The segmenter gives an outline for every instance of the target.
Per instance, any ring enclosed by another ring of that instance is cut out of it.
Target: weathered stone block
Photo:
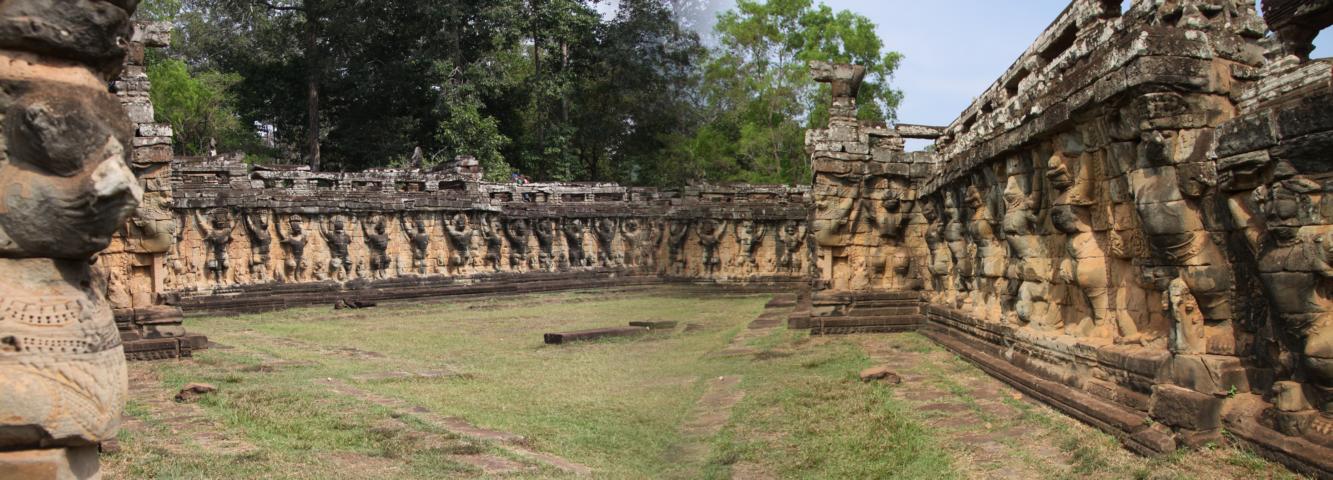
[[[1173,385],[1158,385],[1153,387],[1152,403],[1149,414],[1156,420],[1170,426],[1195,430],[1213,430],[1221,427],[1221,413],[1224,399],[1216,397]]]

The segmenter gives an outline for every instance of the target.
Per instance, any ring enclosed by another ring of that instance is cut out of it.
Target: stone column
[[[131,30],[129,18],[138,2],[131,0],[0,0],[0,169],[0,279],[0,373],[0,471],[26,478],[98,478],[97,444],[116,435],[127,389],[124,352],[105,294],[105,285],[92,275],[90,264],[96,253],[109,245],[112,235],[138,207],[144,193],[129,166],[135,131],[119,102],[106,87],[121,71]]]

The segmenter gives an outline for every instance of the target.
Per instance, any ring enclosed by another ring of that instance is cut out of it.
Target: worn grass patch
[[[881,387],[862,385],[851,377],[866,361],[854,344],[813,345],[804,334],[778,328],[748,343],[765,354],[763,360],[715,355],[762,312],[769,295],[700,295],[679,289],[627,292],[570,292],[473,301],[385,305],[373,310],[335,311],[325,308],[305,308],[264,314],[190,319],[190,328],[232,348],[202,351],[193,361],[134,364],[133,369],[150,369],[165,394],[191,382],[213,382],[220,390],[198,401],[199,419],[171,419],[136,401],[129,410],[143,425],[122,437],[122,451],[107,458],[112,478],[462,478],[488,476],[466,457],[481,453],[526,466],[512,477],[547,478],[569,476],[539,462],[514,456],[498,445],[461,439],[414,416],[335,392],[329,379],[381,396],[396,399],[443,417],[460,417],[477,426],[525,436],[527,446],[592,468],[598,478],[728,477],[731,464],[743,460],[783,476],[822,478],[876,477],[888,472],[922,472],[922,479],[947,469],[947,462],[931,449],[928,436]],[[711,378],[739,374],[746,394],[731,422],[712,440],[705,465],[680,465],[671,454],[683,441],[680,429]],[[541,333],[623,325],[634,320],[675,321],[696,327],[642,337],[546,346]],[[210,449],[207,435],[239,439],[255,447],[242,453]]]

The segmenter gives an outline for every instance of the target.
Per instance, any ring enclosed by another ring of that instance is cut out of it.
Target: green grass
[[[149,430],[125,436],[122,452],[110,457],[111,471],[129,478],[436,478],[479,476],[477,469],[457,463],[452,456],[478,451],[507,456],[498,446],[465,442],[411,416],[331,391],[327,378],[484,427],[524,435],[533,448],[591,467],[599,478],[728,477],[732,464],[746,462],[784,478],[950,478],[949,459],[887,386],[860,384],[854,374],[869,363],[856,345],[841,340],[813,346],[805,334],[780,328],[747,344],[768,353],[762,360],[714,355],[763,310],[768,295],[701,295],[683,290],[664,289],[633,293],[574,292],[465,301],[385,305],[373,310],[341,311],[313,307],[256,315],[189,319],[188,328],[230,348],[200,351],[194,361],[136,364],[134,368],[151,369],[167,392],[191,382],[213,382],[220,390],[197,403],[205,418],[220,426],[215,434],[254,446],[241,452],[217,451],[195,441],[145,405],[135,403],[130,410]],[[710,379],[725,375],[741,375],[745,397],[734,409],[731,422],[710,443],[711,450],[704,465],[681,465],[671,453],[684,440],[678,432]],[[698,326],[693,331],[556,346],[542,345],[543,332],[623,325],[631,320],[672,320]],[[450,371],[461,375],[441,378],[372,379],[366,376],[394,371]],[[546,478],[560,474],[549,467],[537,467],[525,475]]]

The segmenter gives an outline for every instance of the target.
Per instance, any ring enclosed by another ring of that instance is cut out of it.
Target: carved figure
[[[511,268],[517,268],[521,266],[531,267],[531,261],[529,253],[529,239],[531,232],[528,221],[524,219],[509,219],[504,228],[504,233],[509,242],[510,248],[510,262]]]
[[[621,263],[620,258],[620,254],[613,249],[614,245],[614,241],[618,233],[618,223],[616,219],[610,218],[599,218],[593,222],[593,232],[599,247],[598,254],[598,260],[603,267],[611,267]]]
[[[1019,323],[1026,325],[1045,320],[1049,306],[1047,296],[1049,289],[1048,282],[1052,274],[1049,258],[1037,230],[1041,221],[1036,210],[1041,203],[1039,192],[1034,192],[1030,195],[1025,191],[1018,176],[1009,176],[1003,195],[1007,207],[1001,221],[1001,227],[1012,256],[1019,261],[1010,264],[1008,276],[1012,282],[1018,282],[1018,298],[1014,305],[1013,313]]]
[[[232,233],[236,225],[228,219],[222,210],[212,215],[210,221],[206,221],[200,211],[196,210],[194,214],[196,222],[202,233],[209,250],[209,259],[206,265],[206,272],[217,283],[223,283],[226,273],[229,268],[228,246],[233,242]]]
[[[125,355],[102,284],[94,278],[89,264],[137,208],[144,193],[129,166],[134,130],[118,101],[106,89],[122,62],[135,2],[70,3],[66,2],[9,2],[0,23],[8,48],[0,56],[0,193],[0,309],[0,451],[0,471],[21,477],[6,457],[12,452],[33,449],[65,449],[67,463],[43,465],[53,477],[61,471],[75,471],[81,478],[98,476],[97,443],[115,438],[127,391]]]
[[[448,263],[453,269],[460,269],[472,263],[472,246],[473,230],[467,215],[461,212],[454,215],[451,220],[445,224],[445,232],[453,252]]]
[[[252,258],[250,264],[251,272],[257,282],[268,282],[270,278],[268,269],[271,259],[272,236],[270,232],[270,211],[260,211],[252,214],[247,212],[243,217],[250,240]]]
[[[430,232],[430,227],[425,220],[418,216],[414,216],[409,229],[406,216],[400,218],[401,227],[407,239],[412,251],[412,267],[419,274],[425,275],[428,270],[427,263],[431,241]]]
[[[954,287],[958,293],[955,306],[959,308],[972,305],[973,299],[971,293],[974,282],[974,255],[971,250],[965,234],[966,229],[962,220],[962,215],[952,192],[945,192],[944,197],[944,208],[947,219],[944,227],[943,236],[950,252],[952,268],[952,273],[955,283]]]
[[[799,252],[805,244],[806,228],[798,221],[788,221],[779,232],[775,239],[775,244],[779,267],[791,271],[796,271],[800,269]]]
[[[566,243],[568,265],[575,267],[580,267],[590,265],[586,257],[584,245],[584,235],[585,227],[583,221],[577,218],[565,221],[562,226],[562,230]]]
[[[718,249],[721,238],[724,236],[728,226],[728,222],[711,219],[705,219],[699,223],[697,234],[699,238],[699,242],[702,247],[702,263],[707,274],[714,274],[720,267],[722,262],[718,253]]]
[[[288,220],[289,233],[285,233],[280,225],[276,230],[282,245],[286,251],[285,276],[287,282],[299,282],[303,280],[307,265],[304,254],[308,240],[303,227],[303,219],[298,215],[292,215]]]
[[[504,241],[504,230],[497,216],[491,215],[486,215],[478,229],[480,234],[486,245],[486,254],[484,260],[485,263],[491,266],[494,271],[500,271],[501,267],[501,260]]]
[[[375,217],[371,219],[364,218],[360,221],[364,241],[370,253],[370,260],[369,264],[372,274],[377,278],[386,278],[390,264],[390,259],[387,252],[389,241],[386,222],[383,217]],[[373,229],[367,227],[367,223],[374,224]]]
[[[335,278],[339,280],[345,280],[350,276],[352,265],[349,254],[349,247],[352,241],[351,236],[347,233],[344,220],[340,217],[332,218],[331,226],[324,222],[320,222],[320,232],[328,247],[330,256],[327,275],[331,278]]]
[[[651,224],[646,228],[641,227],[638,219],[632,218],[628,218],[620,221],[620,227],[621,237],[625,245],[625,262],[633,266],[645,266],[650,264],[646,257],[645,244],[651,236]]]
[[[932,289],[937,295],[936,302],[945,302],[938,295],[945,292],[946,283],[951,267],[951,257],[943,237],[944,226],[935,203],[929,200],[922,203],[922,213],[927,222],[927,227],[925,233],[925,240],[930,259],[928,270],[931,278]]]
[[[763,238],[767,235],[768,226],[752,220],[745,220],[738,225],[736,229],[736,239],[739,246],[739,254],[738,263],[742,264],[748,267],[757,269],[758,265],[757,249],[762,245]]]
[[[539,264],[540,268],[547,271],[551,271],[554,267],[554,262],[555,256],[554,249],[556,233],[555,222],[550,219],[540,219],[535,222],[535,228],[533,230],[538,241],[539,251]]]
[[[1315,211],[1315,195],[1326,194],[1321,185],[1304,177],[1293,175],[1289,165],[1279,164],[1272,185],[1255,190],[1273,242],[1265,248],[1258,263],[1261,277],[1278,318],[1278,328],[1292,341],[1301,361],[1299,367],[1325,413],[1333,413],[1333,293],[1333,230],[1322,224]]]
[[[689,221],[681,220],[672,223],[669,227],[668,252],[670,267],[680,272],[684,271],[687,265],[683,253],[690,228]]]

